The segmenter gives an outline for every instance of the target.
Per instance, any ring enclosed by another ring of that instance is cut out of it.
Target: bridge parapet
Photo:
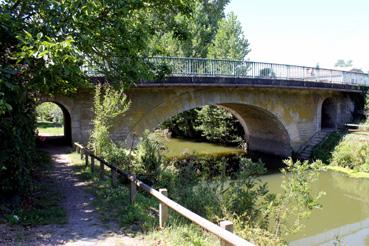
[[[149,65],[167,67],[169,70],[169,76],[174,77],[193,77],[226,78],[249,78],[271,80],[282,80],[293,81],[314,82],[334,84],[365,86],[369,86],[369,75],[367,74],[358,72],[329,69],[282,64],[247,61],[219,59],[196,58],[174,57],[167,57],[157,56],[146,59]],[[97,66],[93,65],[82,67],[90,77],[103,77]]]
[[[350,72],[339,70],[309,67],[283,64],[267,63],[248,61],[214,59],[196,58],[162,57],[153,57],[148,60],[156,65],[169,66],[172,76],[208,77],[226,77],[249,78],[274,79],[300,81],[317,82],[343,84],[358,85],[369,86],[369,75],[364,73]]]

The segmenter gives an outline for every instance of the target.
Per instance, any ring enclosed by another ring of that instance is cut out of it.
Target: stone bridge
[[[242,124],[249,149],[284,156],[288,156],[297,151],[307,144],[312,137],[323,129],[335,129],[342,126],[350,121],[355,107],[353,98],[361,96],[363,86],[369,86],[369,78],[367,74],[287,65],[236,61],[153,57],[155,63],[170,65],[173,74],[165,79],[154,81],[142,81],[127,91],[128,96],[132,103],[128,112],[114,123],[113,139],[129,145],[139,137],[145,129],[153,130],[166,120],[180,112],[207,105],[217,105],[230,111]],[[55,97],[47,100],[57,103],[63,110],[65,119],[65,136],[69,142],[76,141],[83,143],[87,142],[91,131],[93,115],[92,111],[93,91],[79,91],[74,97]],[[92,77],[97,75],[88,71]]]

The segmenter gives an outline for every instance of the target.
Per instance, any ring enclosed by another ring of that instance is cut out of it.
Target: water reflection
[[[363,179],[358,179],[350,178],[342,174],[333,172],[322,172],[318,180],[313,185],[314,190],[318,191],[322,190],[326,192],[326,196],[321,199],[322,209],[315,210],[310,217],[303,222],[305,226],[303,230],[286,238],[290,243],[290,245],[335,245],[334,243],[345,245],[369,245],[368,239],[369,235],[369,180]],[[279,193],[282,176],[279,174],[265,175],[262,179],[268,183],[271,191]]]

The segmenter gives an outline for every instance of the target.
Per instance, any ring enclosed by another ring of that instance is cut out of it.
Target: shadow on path
[[[70,147],[51,146],[42,150],[49,152],[54,163],[54,168],[51,174],[57,188],[64,195],[63,206],[66,211],[68,219],[68,223],[63,225],[49,225],[30,227],[16,226],[0,225],[0,230],[1,236],[0,241],[0,245],[145,245],[142,239],[134,238],[130,237],[120,230],[118,226],[113,223],[107,224],[103,224],[100,219],[92,204],[94,197],[90,194],[86,192],[84,188],[87,184],[79,180],[72,170],[72,166],[68,165],[70,161],[67,154],[71,151]]]

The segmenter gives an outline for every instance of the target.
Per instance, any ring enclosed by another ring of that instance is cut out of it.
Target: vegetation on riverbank
[[[348,174],[353,177],[366,177],[369,172],[369,134],[356,132],[347,134],[336,132],[338,133],[333,133],[322,143],[315,147],[313,154],[313,158],[322,160],[324,163],[329,165],[328,168],[335,171],[346,172],[344,173]]]
[[[324,163],[329,164],[328,168],[332,170],[346,173],[351,177],[369,177],[369,134],[368,129],[369,117],[360,124],[358,124],[357,130],[351,133],[337,132],[330,134],[328,138],[325,141],[314,148],[313,153],[313,158],[322,160]],[[365,96],[364,112],[369,112],[369,92]]]
[[[177,159],[173,158],[169,159],[162,154],[165,150],[160,142],[154,139],[146,132],[136,148],[126,149],[110,140],[109,131],[115,116],[124,114],[129,105],[125,95],[106,85],[96,89],[94,105],[95,120],[90,145],[93,151],[124,170],[135,173],[137,177],[155,188],[169,188],[169,197],[203,217],[216,223],[223,219],[232,220],[236,229],[236,233],[259,245],[279,245],[284,243],[282,239],[285,235],[301,228],[301,219],[309,215],[312,209],[318,206],[317,201],[321,194],[313,194],[309,185],[316,177],[317,173],[307,170],[318,169],[318,165],[311,165],[290,160],[286,161],[284,172],[285,179],[282,185],[282,192],[278,194],[270,193],[266,184],[262,182],[258,177],[266,172],[262,162],[256,163],[241,156],[231,165],[222,158],[207,159],[187,157]],[[121,225],[132,226],[133,222],[140,231],[149,232],[155,231],[157,226],[151,206],[157,207],[157,202],[143,193],[133,207],[129,202],[127,188],[112,188],[105,182],[100,185],[93,188],[98,203],[105,204],[100,206],[100,211],[106,211],[110,214],[109,218],[118,218]],[[171,219],[172,230],[184,230],[183,226],[190,228],[187,220],[173,213]],[[86,169],[82,175],[95,179]],[[195,239],[198,232],[193,231],[192,235]],[[159,240],[171,241],[167,237]],[[120,202],[116,204],[111,198]],[[117,107],[111,105],[122,105]]]
[[[306,171],[311,168],[307,164],[288,162],[285,179],[282,186],[283,190],[281,194],[270,194],[266,185],[256,177],[264,171],[261,163],[254,163],[247,159],[243,159],[243,167],[238,176],[234,179],[224,176],[209,176],[205,178],[199,174],[193,166],[189,166],[178,168],[170,166],[163,170],[152,185],[157,188],[168,187],[169,197],[198,214],[216,223],[223,219],[232,220],[235,226],[235,233],[259,245],[281,245],[285,242],[279,238],[301,228],[300,220],[308,215],[312,209],[317,206],[317,196],[312,196],[309,184],[315,177],[316,173]],[[191,225],[188,221],[174,212],[171,212],[168,227],[161,233],[157,232],[158,224],[157,211],[158,203],[155,199],[143,193],[138,193],[136,204],[131,205],[129,201],[129,189],[121,184],[116,187],[112,187],[109,179],[99,180],[98,174],[92,174],[89,167],[85,167],[77,154],[71,155],[76,171],[85,179],[90,180],[90,191],[96,196],[95,205],[105,219],[116,218],[120,225],[129,231],[144,233],[146,238],[167,243],[174,242],[179,238],[188,238],[184,245],[212,245],[217,239],[196,226]]]

